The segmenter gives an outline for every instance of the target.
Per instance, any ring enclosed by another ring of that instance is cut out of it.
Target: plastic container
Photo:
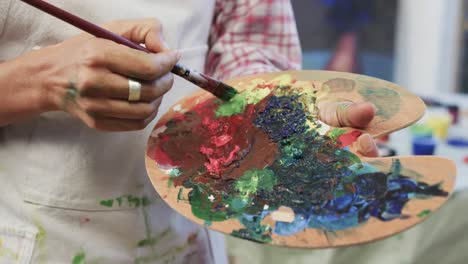
[[[431,137],[414,137],[412,140],[412,145],[413,155],[432,155],[434,154],[437,143],[435,139]]]

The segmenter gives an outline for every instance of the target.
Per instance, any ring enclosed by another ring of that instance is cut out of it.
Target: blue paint
[[[274,230],[274,234],[275,233],[279,235],[293,235],[303,230],[308,227],[309,219],[305,217],[301,214],[296,214],[295,217],[294,221],[290,223],[282,222],[276,222]]]
[[[275,96],[270,97],[264,111],[260,112],[255,121],[255,125],[265,131],[273,141],[278,141],[292,135],[304,133],[307,128],[306,123],[306,116],[302,104],[297,100],[298,96],[295,96],[283,96],[279,97]]]
[[[372,217],[387,221],[401,217],[402,209],[410,199],[422,197],[426,195],[443,196],[449,195],[440,189],[439,185],[430,186],[424,183],[416,181],[402,175],[402,166],[399,160],[394,160],[388,174],[367,163],[361,163],[360,159],[347,150],[329,144],[330,137],[320,135],[306,126],[305,117],[302,106],[298,101],[296,96],[270,96],[263,111],[258,114],[255,125],[267,133],[273,141],[278,141],[280,154],[273,165],[269,167],[274,173],[278,180],[271,193],[261,192],[252,200],[253,204],[266,201],[273,209],[283,205],[291,208],[295,214],[295,218],[292,223],[276,222],[273,232],[280,235],[292,235],[306,228],[317,228],[331,231],[347,229],[364,223]],[[266,215],[261,214],[262,220]]]
[[[359,225],[359,210],[355,207],[351,207],[346,213],[340,214],[334,214],[336,215],[331,214],[323,216],[321,215],[311,215],[308,227],[311,228],[317,228],[326,230],[330,231],[341,230],[353,227]]]

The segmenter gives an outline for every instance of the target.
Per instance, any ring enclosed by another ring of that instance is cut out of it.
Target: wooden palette
[[[200,218],[200,212],[195,215],[189,197],[193,188],[173,185],[174,173],[166,166],[158,165],[154,158],[156,149],[161,142],[159,135],[166,130],[166,122],[207,100],[212,100],[213,96],[205,92],[201,91],[178,102],[159,120],[148,142],[146,160],[147,171],[153,185],[162,198],[175,210],[192,221],[218,231],[258,242],[281,246],[309,248],[324,248],[360,244],[388,237],[404,230],[424,220],[429,215],[443,205],[453,191],[456,169],[452,161],[442,158],[430,156],[379,158],[370,158],[360,157],[361,163],[375,171],[359,172],[362,168],[353,172],[355,182],[347,183],[346,188],[364,189],[368,187],[357,181],[365,179],[373,183],[371,176],[380,177],[386,176],[386,190],[374,195],[350,192],[353,202],[349,204],[346,212],[342,210],[335,216],[328,214],[329,223],[317,213],[302,213],[298,208],[296,213],[290,208],[280,204],[292,204],[287,201],[269,201],[276,204],[271,208],[262,204],[264,211],[256,211],[257,217],[252,218],[251,205],[241,204],[246,211],[232,209],[236,198],[215,208],[227,215],[225,219],[204,215],[205,219]],[[392,83],[374,78],[355,74],[323,71],[289,71],[283,72],[242,77],[227,81],[227,83],[241,90],[259,83],[268,83],[280,76],[289,75],[297,81],[297,85],[316,90],[318,100],[346,100],[355,102],[372,101],[377,107],[376,116],[369,126],[361,131],[376,137],[384,135],[408,126],[421,118],[425,109],[424,102],[408,91]],[[217,195],[198,193],[206,201],[197,204],[203,208],[218,199]],[[329,198],[327,208],[331,208],[347,197],[342,193],[340,197]],[[253,203],[260,201],[257,194],[248,193],[253,197],[242,199]],[[409,185],[416,184],[412,191],[404,194],[407,199],[400,198],[400,193],[409,190]],[[429,191],[437,189],[438,195],[429,195]],[[400,210],[398,217],[390,215],[395,210]],[[365,199],[365,206],[354,201]],[[357,130],[346,127],[348,132]],[[351,144],[349,151],[355,151]],[[398,167],[398,175],[394,173]],[[379,175],[371,174],[379,171]],[[196,188],[201,185],[197,182]],[[338,189],[337,185],[332,188]]]

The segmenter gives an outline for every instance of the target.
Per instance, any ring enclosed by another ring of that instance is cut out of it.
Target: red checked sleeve
[[[282,70],[297,69],[301,68],[301,50],[295,21],[291,4],[289,0],[216,0],[215,14],[209,40],[209,49],[205,72],[219,79],[227,79],[237,76]]]

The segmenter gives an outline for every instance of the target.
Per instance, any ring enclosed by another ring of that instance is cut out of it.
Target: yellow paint
[[[5,257],[6,258],[14,259],[15,260],[19,260],[19,254],[10,249],[5,247],[2,239],[0,237],[0,259]]]
[[[451,121],[450,117],[446,115],[435,115],[427,117],[426,125],[433,129],[433,132],[435,136],[441,139],[445,139],[447,137],[448,131]]]
[[[38,229],[38,233],[36,235],[35,241],[36,241],[38,249],[38,255],[40,264],[41,263],[46,263],[47,255],[46,250],[46,246],[45,241],[47,237],[47,233],[42,225],[36,217],[34,217],[34,223]]]

